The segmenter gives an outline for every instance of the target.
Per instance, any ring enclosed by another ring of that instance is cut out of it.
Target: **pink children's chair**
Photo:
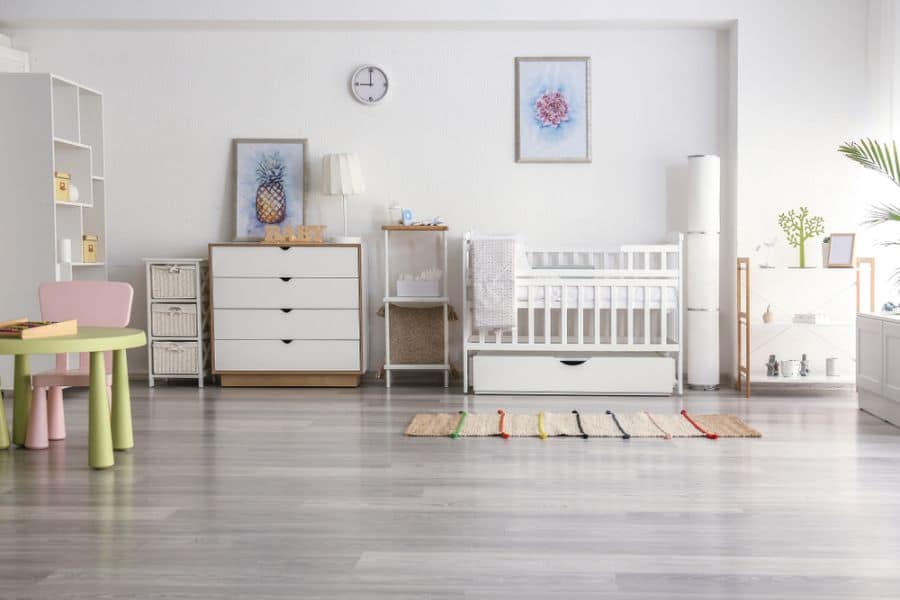
[[[133,287],[127,283],[102,281],[72,281],[40,284],[39,297],[42,319],[48,321],[78,320],[78,326],[125,327],[130,321],[133,297]],[[69,355],[62,354],[56,356],[56,369],[32,375],[32,401],[26,436],[26,447],[32,449],[48,448],[50,440],[65,440],[66,434],[63,406],[63,389],[67,387],[89,387],[88,354],[80,354],[78,369],[69,368]],[[108,370],[106,375],[108,399],[110,398],[111,374]],[[105,363],[111,365],[111,361],[107,355]]]

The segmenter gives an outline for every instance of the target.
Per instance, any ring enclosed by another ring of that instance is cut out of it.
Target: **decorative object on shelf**
[[[803,206],[797,211],[792,209],[778,215],[778,222],[783,231],[790,246],[794,247],[799,249],[799,268],[806,268],[806,260],[805,247],[806,241],[824,233],[824,222],[822,218],[810,215],[807,207]]]
[[[442,217],[436,216],[437,217],[422,219],[414,220],[408,225],[415,226],[423,226],[428,227],[439,226],[444,225],[444,221]]]
[[[72,203],[78,203],[80,200],[80,192],[77,186],[73,183],[69,185],[69,196],[68,201]]]
[[[78,334],[78,320],[54,321],[29,321],[26,317],[9,321],[0,322],[0,338],[12,338],[25,340],[74,335]]]
[[[685,236],[687,265],[686,274],[686,338],[693,341],[686,347],[687,383],[690,389],[718,390],[720,379],[719,348],[719,311],[720,307],[719,286],[720,216],[720,157],[713,155],[693,155],[688,157],[687,190],[687,232]]]
[[[770,269],[775,268],[773,264],[773,254],[775,245],[777,241],[777,237],[770,237],[755,247],[755,252],[759,258],[759,268],[766,269]]]
[[[295,228],[291,226],[286,226],[283,228],[277,225],[267,225],[265,228],[265,236],[261,243],[269,244],[300,243],[324,243],[324,233],[327,226],[321,225],[299,225]]]
[[[439,297],[441,293],[440,285],[442,280],[443,274],[442,270],[437,268],[430,268],[417,275],[402,273],[397,280],[397,296],[404,297]]]
[[[303,213],[306,170],[307,141],[303,139],[235,139],[236,205],[236,239],[247,240],[258,240],[263,238],[265,225],[281,224],[294,225],[303,224]]]
[[[827,236],[823,239],[822,246],[822,263],[823,267],[827,267],[829,258],[831,237]]]
[[[59,201],[68,202],[70,198],[70,194],[71,174],[66,172],[56,171],[54,173],[54,200]]]
[[[776,354],[770,354],[768,361],[766,364],[766,372],[767,376],[771,377],[775,377],[779,376],[779,363],[776,359]]]
[[[67,238],[63,238],[58,241],[58,247],[57,251],[58,257],[58,262],[65,264],[72,263],[72,248],[71,239]]]
[[[516,105],[516,162],[591,162],[590,82],[590,71],[591,61],[589,57],[520,57],[515,59]]]
[[[413,223],[413,212],[409,209],[403,209],[401,217],[401,223],[405,226],[411,226]]]
[[[83,254],[82,263],[97,263],[98,252],[99,236],[92,234],[83,234]]]
[[[793,315],[792,319],[792,323],[796,324],[817,325],[830,324],[831,321],[829,316],[824,313],[798,313]]]
[[[782,360],[780,363],[780,368],[782,377],[789,378],[795,378],[800,376],[801,366],[801,361],[793,359],[788,360]]]
[[[363,104],[372,106],[382,101],[387,95],[389,88],[389,82],[388,77],[384,69],[379,66],[369,64],[361,66],[355,70],[350,79],[350,89],[351,93],[356,100]]]
[[[388,222],[389,225],[397,225],[402,223],[402,216],[403,208],[398,205],[394,205],[387,208]]]
[[[839,358],[835,357],[827,357],[826,360],[826,375],[830,377],[838,377],[841,375],[840,370],[840,362]]]
[[[354,154],[345,153],[343,154],[328,154],[323,159],[323,171],[322,175],[323,191],[326,195],[340,195],[342,200],[343,226],[343,236],[335,237],[333,241],[339,243],[360,243],[362,238],[349,236],[348,229],[348,219],[347,196],[361,193],[366,190],[358,157]]]
[[[854,266],[855,250],[855,233],[833,233],[829,238],[828,252],[826,260],[823,264],[828,268],[851,268]]]
[[[775,313],[770,303],[765,311],[762,316],[763,322],[768,324],[774,322],[775,317]]]
[[[800,376],[803,377],[808,376],[810,372],[809,363],[806,353],[803,353],[800,364]]]

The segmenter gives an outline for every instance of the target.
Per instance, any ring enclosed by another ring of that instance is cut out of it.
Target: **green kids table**
[[[99,327],[80,327],[77,335],[27,340],[0,338],[0,355],[15,355],[14,375],[13,443],[24,446],[31,400],[30,354],[90,353],[89,419],[89,466],[96,469],[108,468],[114,465],[113,451],[133,448],[133,438],[126,349],[147,345],[145,333],[139,329]],[[106,395],[106,373],[104,352],[113,351],[112,392],[112,407],[110,411]],[[2,405],[0,401],[0,449],[9,447],[9,436]]]

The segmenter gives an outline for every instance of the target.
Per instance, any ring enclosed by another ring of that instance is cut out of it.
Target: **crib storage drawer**
[[[476,393],[562,394],[594,394],[615,395],[624,394],[657,395],[668,395],[672,393],[675,380],[675,360],[671,357],[633,355],[629,356],[538,356],[519,353],[503,354],[478,354],[473,357],[473,384]]]
[[[195,342],[153,342],[152,347],[154,374],[161,375],[196,374],[199,368],[199,344]]]
[[[196,337],[198,333],[197,304],[168,304],[154,303],[151,307],[151,332],[154,337]]]

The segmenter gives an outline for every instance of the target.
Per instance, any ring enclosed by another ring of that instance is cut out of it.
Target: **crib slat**
[[[568,342],[568,311],[567,288],[566,284],[564,282],[561,286],[560,320],[560,343],[565,346]]]
[[[501,344],[502,342],[502,332],[499,328],[495,333],[495,343],[497,344]]]
[[[544,304],[544,344],[550,344],[551,332],[551,308],[552,298],[550,285],[545,285]]]
[[[650,308],[650,301],[651,299],[649,286],[644,286],[644,309],[643,313],[644,315],[643,319],[644,331],[644,344],[651,344]]]
[[[583,319],[584,297],[584,287],[581,285],[578,286],[577,305],[577,325],[578,329],[577,336],[577,343],[580,345],[584,343],[584,324]]]
[[[593,321],[593,340],[594,344],[600,344],[600,286],[596,285],[594,287],[594,298]]]
[[[479,343],[485,343],[485,331],[483,328],[479,328],[479,334],[478,332],[479,339]]]
[[[634,325],[633,310],[634,304],[633,300],[634,290],[633,286],[627,286],[627,345],[633,345],[634,341]]]
[[[528,291],[528,304],[527,308],[528,314],[528,344],[534,344],[534,286],[529,284]]]
[[[610,292],[610,345],[617,345],[617,316],[615,286],[609,286]]]
[[[650,261],[651,253],[649,252],[645,252],[644,255],[644,259],[643,270],[647,271],[648,270],[650,269]]]
[[[663,344],[667,343],[667,319],[666,296],[664,287],[660,287],[660,343]]]

